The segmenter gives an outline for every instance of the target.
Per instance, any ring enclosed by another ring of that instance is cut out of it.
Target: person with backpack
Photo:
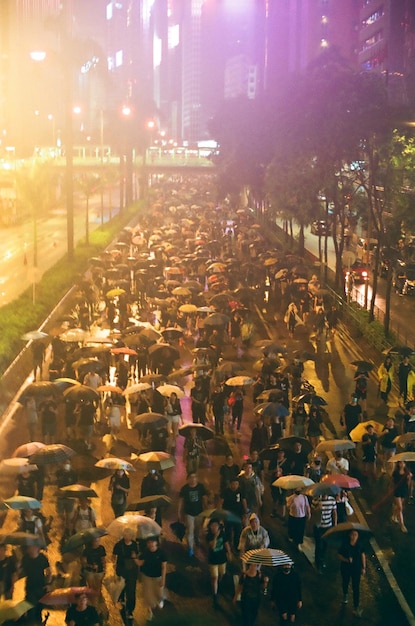
[[[91,507],[87,498],[81,497],[79,500],[79,505],[75,509],[73,519],[73,528],[74,532],[78,532],[92,528],[96,528],[96,514],[92,507]]]

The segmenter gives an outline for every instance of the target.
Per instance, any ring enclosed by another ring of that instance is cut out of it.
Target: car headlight
[[[366,278],[368,275],[369,274],[365,271],[362,272],[362,277]]]

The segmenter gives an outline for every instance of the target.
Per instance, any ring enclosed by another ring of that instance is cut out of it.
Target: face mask
[[[64,470],[69,471],[71,469],[71,465],[70,464],[66,464],[63,466]]]

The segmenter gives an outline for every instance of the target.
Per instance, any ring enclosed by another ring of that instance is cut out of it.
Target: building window
[[[367,50],[378,43],[379,42],[383,40],[383,28],[375,33],[370,37],[363,41],[361,45],[360,52],[363,52]]]
[[[375,11],[365,19],[362,22],[362,27],[370,26],[384,16],[384,9],[382,5],[380,8]]]

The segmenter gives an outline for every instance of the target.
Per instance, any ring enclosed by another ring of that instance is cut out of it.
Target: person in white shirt
[[[327,462],[326,467],[326,472],[330,474],[343,474],[347,475],[349,472],[349,461],[345,458],[343,456],[341,451],[336,451],[334,457]]]

